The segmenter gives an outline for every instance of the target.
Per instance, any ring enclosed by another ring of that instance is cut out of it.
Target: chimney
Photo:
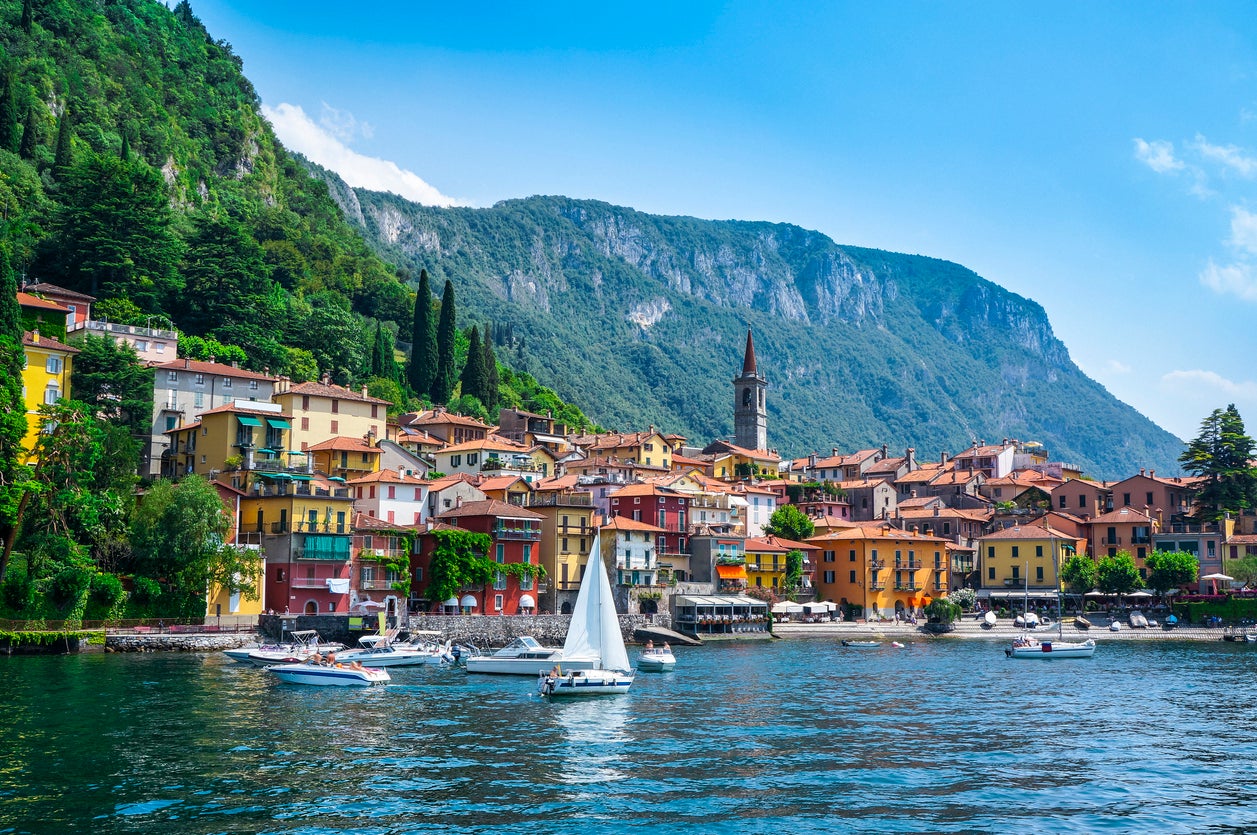
[[[835,456],[835,458],[838,454],[838,448],[832,446],[831,451],[831,456]]]
[[[233,359],[231,363],[231,367],[238,369],[239,367],[239,361],[234,359]]]
[[[462,503],[462,499],[461,495],[456,497],[455,507],[457,508],[461,508]]]
[[[32,343],[39,344],[40,334],[37,328],[31,331],[31,339]]]
[[[186,369],[190,368],[190,360],[189,358],[185,358],[185,363],[184,368]]]
[[[361,388],[361,394],[364,399],[368,397],[368,388],[366,384],[363,384]]]

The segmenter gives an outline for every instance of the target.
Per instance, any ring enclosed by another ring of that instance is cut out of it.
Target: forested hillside
[[[822,234],[786,224],[653,216],[603,203],[548,196],[506,201],[486,209],[424,207],[391,195],[356,190],[358,213],[352,216],[387,259],[457,281],[460,295],[490,319],[513,323],[500,355],[554,384],[562,396],[589,405],[595,420],[626,428],[652,423],[702,442],[732,433],[732,377],[739,370],[746,329],[753,328],[761,369],[769,379],[769,441],[787,455],[888,444],[897,450],[913,445],[922,459],[959,451],[976,439],[994,442],[1009,437],[1044,442],[1054,459],[1079,464],[1096,477],[1124,477],[1144,466],[1177,473],[1181,442],[1118,400],[1074,365],[1041,308],[956,264],[935,259],[838,245]]]

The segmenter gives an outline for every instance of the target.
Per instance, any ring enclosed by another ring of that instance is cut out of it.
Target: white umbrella
[[[1102,592],[1098,590],[1093,590],[1084,594],[1084,597],[1102,597],[1107,596],[1106,593]]]
[[[1212,573],[1201,577],[1202,580],[1232,581],[1234,578],[1219,572],[1217,573]]]
[[[1139,590],[1127,594],[1126,597],[1131,598],[1149,598],[1155,596],[1152,592],[1145,590]]]
[[[803,613],[804,609],[803,605],[788,601],[783,601],[773,605],[771,611],[775,614]]]

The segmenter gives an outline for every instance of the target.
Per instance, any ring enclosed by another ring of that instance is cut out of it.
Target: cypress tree
[[[479,331],[476,326],[472,326],[468,335],[469,344],[466,362],[461,375],[462,389],[462,396],[472,395],[483,403],[483,387],[484,381],[483,352]]]
[[[455,340],[456,336],[455,313],[455,297],[452,283],[447,279],[443,292],[436,341],[436,369],[431,390],[431,398],[434,403],[446,404],[452,393],[456,379],[455,362]]]
[[[19,116],[18,105],[15,99],[12,71],[6,69],[0,79],[0,149],[16,153],[19,148]]]
[[[426,270],[421,270],[413,315],[411,356],[407,371],[407,380],[415,393],[422,396],[430,393],[435,375],[436,361],[432,315],[432,298],[429,278]]]
[[[484,380],[482,401],[492,418],[492,410],[498,405],[500,380],[492,340],[485,340],[483,344],[483,352]]]
[[[73,152],[71,140],[72,126],[72,119],[68,106],[63,112],[58,122],[58,130],[53,168],[54,176],[61,179],[73,164]]]
[[[131,157],[131,153],[129,139],[126,133],[122,132],[121,138],[120,159],[125,162],[129,161]]]
[[[3,547],[0,558],[0,579],[4,575],[16,532],[26,470],[22,463],[26,453],[22,445],[27,430],[26,410],[22,392],[22,370],[24,363],[20,309],[16,299],[17,285],[6,253],[0,247],[0,543]]]
[[[21,26],[23,31],[27,34],[31,34],[33,21],[33,0],[23,0],[21,19]]]
[[[36,107],[33,102],[28,109],[18,153],[21,158],[28,160],[33,160],[39,139],[39,122]]]

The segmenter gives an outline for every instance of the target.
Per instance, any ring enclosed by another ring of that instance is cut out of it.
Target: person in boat
[[[326,656],[325,663],[326,666],[336,666],[337,664],[336,657],[335,653],[330,653]]]
[[[321,665],[323,662],[323,656],[317,652],[309,657],[309,663],[313,665]]]
[[[671,653],[671,649],[669,643],[665,641],[663,645],[663,651],[666,653]]]
[[[645,645],[645,650],[648,652],[652,651],[654,648],[653,640],[648,639]]]

